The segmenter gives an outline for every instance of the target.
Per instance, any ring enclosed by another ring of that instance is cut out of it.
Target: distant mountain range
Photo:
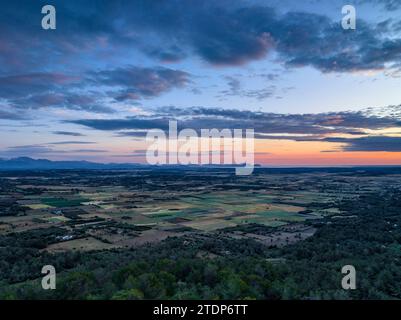
[[[53,161],[46,159],[33,159],[29,157],[17,157],[19,158],[5,159],[0,159],[0,171],[21,170],[58,170],[62,169],[66,170],[71,169],[85,169],[94,170],[109,169],[107,170],[116,169],[135,169],[148,167],[151,165],[136,163],[99,163],[84,161]],[[153,166],[151,167],[178,168],[200,168],[198,167],[207,168],[229,168],[236,167],[236,165],[204,165],[200,166],[196,165],[164,165],[162,166]],[[260,165],[255,165],[256,167]]]
[[[118,163],[109,163],[107,164],[90,162],[86,161],[53,161],[45,159],[34,159],[27,157],[17,157],[19,158],[5,159],[0,159],[0,170],[40,170],[63,169],[125,169],[136,168],[142,166],[144,166],[140,164]]]
[[[145,169],[150,168],[188,170],[202,170],[232,168],[237,165],[164,165],[154,166],[146,164],[134,163],[98,163],[86,161],[54,161],[46,159],[35,159],[28,157],[19,157],[10,159],[0,159],[0,171],[25,170],[86,170],[116,170]],[[342,172],[350,174],[366,174],[370,175],[375,174],[379,175],[384,174],[401,174],[401,166],[360,166],[338,167],[276,167],[264,167],[255,163],[255,168],[266,170],[271,173],[292,173],[319,172],[326,172],[330,173],[337,172]]]

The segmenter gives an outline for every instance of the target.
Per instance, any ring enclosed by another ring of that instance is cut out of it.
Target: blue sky
[[[399,107],[401,91],[401,2],[392,0],[359,0],[352,3],[357,9],[357,30],[341,29],[341,9],[348,1],[177,1],[72,1],[1,1],[0,24],[0,130],[0,157],[26,156],[54,159],[83,159],[99,161],[137,161],[134,151],[145,148],[144,142],[134,132],[160,126],[169,119],[183,120],[184,125],[225,127],[250,126],[262,134],[288,135],[301,134],[312,135],[307,148],[327,158],[332,153],[375,152],[377,164],[382,152],[391,152],[392,164],[401,160],[401,135]],[[57,11],[57,30],[41,29],[41,7],[46,4],[53,4]],[[295,142],[301,147],[299,139],[269,139],[263,138],[258,148],[265,150],[274,149],[278,160],[285,147],[281,144],[288,140],[288,146]],[[293,155],[308,160],[313,154]]]

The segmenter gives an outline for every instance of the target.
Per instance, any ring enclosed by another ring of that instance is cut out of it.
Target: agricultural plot
[[[68,251],[87,251],[96,250],[109,249],[119,247],[112,244],[108,244],[96,239],[92,237],[86,237],[88,238],[76,239],[57,243],[49,245],[45,250],[53,253],[57,252]]]
[[[47,250],[53,252],[69,250],[95,250],[126,247],[133,247],[147,243],[161,241],[167,237],[216,232],[229,228],[241,227],[253,224],[274,228],[285,228],[295,225],[305,225],[305,221],[323,218],[336,219],[345,217],[337,205],[341,199],[352,197],[357,193],[377,191],[380,186],[394,187],[401,180],[396,176],[376,178],[362,177],[354,178],[315,173],[311,174],[260,174],[235,180],[223,171],[212,175],[208,172],[178,172],[163,176],[155,175],[150,170],[137,173],[119,173],[103,171],[99,175],[93,174],[61,172],[59,177],[62,181],[59,186],[57,177],[50,179],[37,175],[28,182],[25,178],[11,177],[4,178],[15,187],[13,192],[0,191],[0,234],[33,232],[37,230],[58,228],[56,233],[47,245]],[[288,235],[289,241],[298,241],[299,237]],[[285,243],[277,235],[277,243]],[[311,235],[305,231],[305,237]],[[255,237],[249,234],[241,236]]]
[[[80,206],[82,203],[83,202],[87,201],[87,199],[79,199],[81,198],[76,199],[72,198],[73,199],[64,198],[58,197],[60,198],[45,198],[41,200],[43,204],[52,207],[60,208],[67,207],[73,207]]]

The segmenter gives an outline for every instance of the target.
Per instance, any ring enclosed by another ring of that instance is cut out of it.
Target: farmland
[[[144,243],[161,241],[169,236],[180,236],[197,232],[206,233],[215,232],[231,235],[226,229],[252,224],[276,228],[296,223],[302,223],[341,214],[335,203],[339,199],[337,183],[333,184],[331,175],[320,174],[301,174],[296,177],[286,174],[259,174],[255,176],[232,181],[232,177],[224,171],[214,173],[214,178],[210,179],[210,172],[199,172],[188,170],[184,174],[165,171],[160,172],[165,175],[162,180],[152,173],[134,171],[124,172],[102,172],[98,175],[88,172],[78,173],[74,171],[60,172],[50,177],[36,173],[34,177],[23,177],[10,173],[3,173],[1,180],[9,189],[2,189],[1,195],[1,203],[11,203],[15,208],[14,214],[0,216],[2,234],[25,232],[31,230],[57,227],[64,231],[64,236],[52,239],[52,244],[43,250],[79,250],[83,251],[136,246]],[[344,182],[342,188],[355,188],[361,184],[360,180],[354,187]],[[355,189],[343,193],[340,197],[351,197]]]
[[[384,268],[379,282],[362,278],[365,291],[347,297],[365,298],[400,297],[397,289],[389,289],[390,283],[397,283],[398,273],[393,265],[398,263],[401,218],[400,211],[401,170],[396,169],[267,169],[259,168],[250,176],[237,177],[227,169],[196,169],[190,168],[163,168],[148,170],[69,170],[29,172],[9,171],[0,172],[0,254],[2,258],[0,282],[4,284],[0,292],[0,297],[29,298],[138,298],[245,298],[300,298],[317,297],[342,298],[338,270],[341,264],[354,263],[366,269],[366,274],[376,269],[371,266],[386,260],[390,269]],[[83,281],[100,278],[95,282],[85,285],[87,293],[78,294],[75,287],[51,296],[39,290],[40,269],[45,264],[55,265],[67,287],[69,277],[77,277]],[[156,288],[147,288],[149,281],[163,281],[167,273],[170,280]],[[216,283],[200,279],[211,272],[212,276],[221,278],[221,287]],[[330,273],[327,282],[321,282],[322,269]],[[316,278],[304,278],[310,270],[316,270]],[[237,282],[229,293],[225,287],[230,281]],[[199,280],[195,287],[190,285],[192,277]],[[29,290],[18,289],[28,286]]]
[[[275,228],[281,228],[293,224],[301,224],[325,218],[341,217],[342,213],[338,206],[338,201],[347,198],[352,198],[362,193],[377,190],[378,178],[374,179],[370,176],[357,178],[345,173],[341,175],[322,172],[293,175],[283,173],[267,174],[262,171],[253,176],[235,179],[224,170],[211,173],[193,170],[177,171],[162,170],[158,173],[143,171],[115,171],[89,172],[61,171],[53,175],[35,173],[32,177],[9,173],[2,173],[1,183],[8,186],[0,191],[0,204],[12,204],[15,210],[14,214],[1,214],[1,234],[25,232],[31,230],[57,227],[63,230],[64,236],[52,239],[52,245],[43,250],[93,250],[128,247],[160,241],[170,236],[180,236],[198,232],[203,233],[218,232],[231,237],[230,228],[254,224]],[[381,177],[389,187],[399,181],[396,175]]]

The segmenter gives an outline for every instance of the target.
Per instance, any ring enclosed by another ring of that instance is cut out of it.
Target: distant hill
[[[0,159],[0,170],[4,171],[17,170],[37,170],[80,169],[98,170],[103,169],[132,169],[145,168],[151,165],[132,163],[99,163],[84,161],[53,161],[46,159],[33,159],[29,157],[17,157],[19,158],[5,159]],[[195,165],[181,165],[157,165],[152,167],[171,169],[176,169],[201,168],[205,169],[218,168],[232,168],[237,166],[235,165],[201,165],[203,166]],[[260,166],[256,164],[255,167]]]
[[[63,169],[128,169],[138,167],[143,165],[139,164],[130,164],[126,163],[122,164],[112,163],[107,164],[90,162],[86,161],[53,161],[45,159],[34,159],[27,157],[17,157],[19,158],[5,159],[0,159],[0,170],[40,170]]]
[[[46,159],[33,159],[29,157],[20,157],[9,159],[0,159],[0,171],[27,170],[118,170],[144,169],[161,170],[194,170],[198,171],[203,170],[209,171],[218,170],[231,170],[237,165],[152,165],[136,163],[98,163],[86,161],[53,161]],[[337,167],[274,167],[265,167],[255,164],[255,170],[260,173],[279,174],[288,174],[311,173],[321,172],[324,173],[341,173],[345,175],[365,175],[369,176],[376,175],[401,174],[401,166],[371,166]]]

